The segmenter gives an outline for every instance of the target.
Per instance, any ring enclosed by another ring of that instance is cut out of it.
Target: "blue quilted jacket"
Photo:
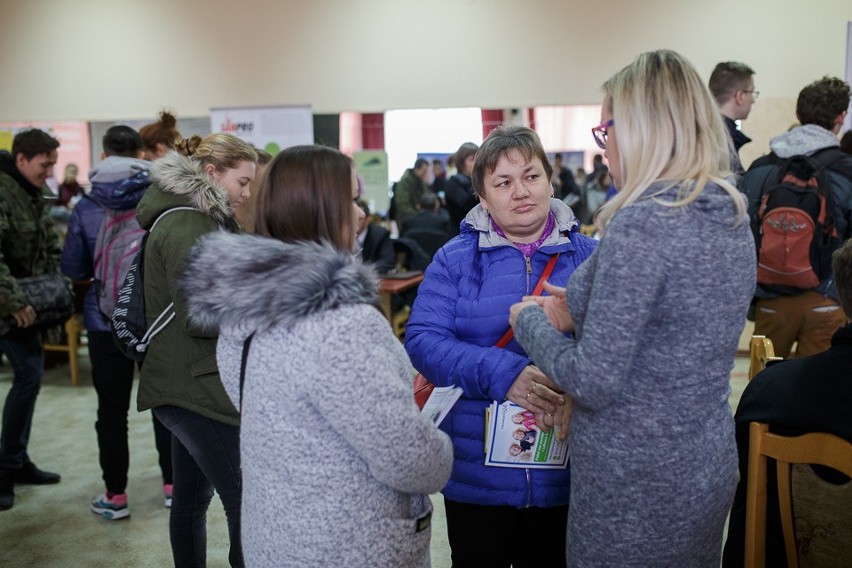
[[[151,182],[148,169],[151,163],[128,157],[110,156],[98,164],[91,170],[89,175],[92,186],[91,192],[81,199],[74,208],[69,219],[66,237],[61,257],[61,268],[63,273],[74,280],[85,281],[94,277],[94,251],[98,235],[104,216],[104,207],[116,210],[134,209]],[[94,286],[91,286],[84,300],[84,325],[88,331],[110,331],[108,319],[100,312],[95,297]]]
[[[523,368],[531,362],[515,339],[502,349],[494,346],[508,328],[508,309],[534,288],[550,256],[560,252],[559,259],[549,281],[563,287],[572,273],[594,250],[596,241],[577,233],[578,223],[570,209],[561,201],[552,199],[551,210],[557,219],[552,233],[528,260],[515,246],[492,230],[488,214],[478,205],[465,218],[460,235],[449,242],[437,253],[420,286],[406,330],[406,348],[415,367],[438,386],[457,385],[463,387],[463,394],[441,426],[453,439],[454,463],[451,479],[441,492],[451,500],[473,504],[524,507],[547,507],[567,504],[569,500],[570,470],[536,470],[484,466],[485,410],[493,400],[503,403],[507,392]]]

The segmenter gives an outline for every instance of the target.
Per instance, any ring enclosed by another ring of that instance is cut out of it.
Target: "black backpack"
[[[152,339],[176,317],[173,301],[164,309],[149,327],[146,322],[144,295],[144,252],[147,238],[162,218],[175,211],[185,210],[199,211],[191,207],[176,207],[165,211],[154,221],[149,231],[145,232],[120,288],[110,322],[113,337],[117,346],[124,355],[136,361],[141,362]]]
[[[847,155],[834,147],[810,156],[795,156],[781,161],[777,168],[777,175],[770,174],[766,180],[752,225],[758,257],[757,283],[783,293],[793,293],[814,288],[831,276],[831,254],[842,244],[835,222],[836,209],[833,194],[828,184],[826,167]]]

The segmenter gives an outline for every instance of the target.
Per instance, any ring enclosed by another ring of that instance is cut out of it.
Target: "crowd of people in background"
[[[62,476],[35,466],[28,443],[44,365],[43,345],[56,330],[41,330],[20,285],[21,279],[60,272],[75,282],[91,282],[81,303],[98,411],[95,426],[104,490],[89,502],[91,511],[111,521],[130,517],[128,419],[134,376],[139,375],[137,410],[151,412],[175,566],[206,565],[206,514],[215,491],[227,515],[230,566],[429,566],[431,493],[443,493],[453,566],[720,566],[724,523],[731,516],[723,565],[742,566],[749,420],[797,432],[821,430],[852,440],[848,418],[849,382],[835,370],[848,367],[852,278],[852,131],[840,136],[850,104],[850,85],[827,76],[804,87],[797,98],[795,126],[771,140],[768,154],[744,168],[738,150],[752,140],[739,129],[758,99],[753,68],[741,62],[719,62],[706,82],[683,56],[664,49],[642,54],[604,83],[600,122],[590,132],[599,148],[587,173],[561,151],[548,155],[535,131],[524,126],[496,127],[481,144],[465,142],[445,161],[419,157],[394,185],[387,216],[371,211],[351,157],[319,145],[290,147],[273,156],[228,133],[184,137],[170,111],[140,129],[114,125],[102,136],[103,153],[82,188],[76,165],[67,165],[56,195],[46,199],[60,141],[38,129],[22,130],[0,157],[0,313],[13,331],[0,337],[0,349],[14,371],[0,432],[0,511],[15,506],[15,484],[55,484]],[[126,357],[114,342],[108,289],[119,286],[103,277],[105,231],[114,226],[143,237],[145,321],[174,306],[174,317],[151,340],[142,363]],[[523,410],[532,429],[568,440],[571,459],[564,470],[485,465],[486,408],[509,400]],[[748,386],[735,419],[728,405],[730,373],[747,316],[783,358],[803,357],[768,369]],[[378,277],[411,270],[426,272],[417,291],[405,299],[410,315],[401,344],[378,306]],[[437,387],[457,387],[462,394],[439,428],[417,411],[411,390],[416,368]],[[772,532],[769,557],[781,562],[784,543]],[[312,440],[322,451],[291,451],[295,440]],[[518,546],[517,536],[534,532],[536,546]],[[53,224],[65,224],[64,243]]]

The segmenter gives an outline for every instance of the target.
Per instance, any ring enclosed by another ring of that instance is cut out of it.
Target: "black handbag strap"
[[[244,342],[242,353],[240,374],[239,383],[239,411],[242,412],[242,404],[243,392],[245,377],[247,362],[249,351],[254,336],[254,332],[248,336]]]

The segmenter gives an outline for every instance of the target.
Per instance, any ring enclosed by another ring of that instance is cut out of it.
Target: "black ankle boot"
[[[6,468],[0,468],[0,510],[9,510],[14,504],[14,470]]]
[[[21,484],[37,485],[54,484],[59,482],[61,478],[59,474],[40,470],[32,461],[26,461],[20,470],[12,470],[14,473],[14,483]]]

